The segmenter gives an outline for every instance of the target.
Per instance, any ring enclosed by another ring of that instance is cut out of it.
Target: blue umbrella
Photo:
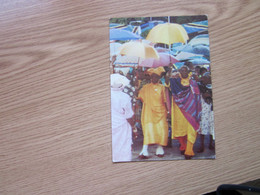
[[[187,52],[193,53],[196,54],[200,54],[205,56],[209,56],[210,53],[209,48],[208,46],[204,45],[198,45],[194,46],[186,45],[188,46],[184,47],[182,51]]]
[[[110,40],[135,40],[142,39],[142,37],[129,31],[118,29],[110,29]]]
[[[193,49],[194,53],[199,54],[201,54],[205,56],[209,56],[210,54],[209,46],[203,45],[195,45],[197,46],[193,46]]]
[[[200,56],[196,56],[194,57],[190,57],[189,60],[191,62],[195,65],[199,65],[210,64],[210,60],[209,62],[206,58]]]
[[[180,51],[182,52],[186,52],[196,54],[205,55],[203,56],[208,56],[210,55],[209,46],[205,45],[196,45],[192,46],[188,44],[187,45],[179,46],[173,48],[174,51],[176,52]]]
[[[181,68],[184,64],[184,62],[176,62],[174,65],[175,68],[177,69]]]
[[[188,34],[196,32],[207,31],[208,29],[208,21],[206,20],[204,21],[196,22],[185,24],[183,24],[183,26],[187,32]]]

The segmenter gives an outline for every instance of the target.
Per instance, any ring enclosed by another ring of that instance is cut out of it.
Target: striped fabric
[[[190,123],[196,131],[198,131],[200,127],[201,111],[201,99],[199,89],[197,84],[195,80],[190,79],[190,86],[186,87],[186,86],[181,85],[181,78],[171,78],[170,81],[170,85],[172,93],[174,100],[179,107],[185,117]]]

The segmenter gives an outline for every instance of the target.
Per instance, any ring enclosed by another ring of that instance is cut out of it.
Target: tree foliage
[[[168,22],[168,18],[167,16],[165,17],[142,17],[118,18],[112,18],[110,19],[110,23],[115,23],[127,25],[132,21],[141,21],[142,23],[146,23],[151,20],[155,21],[156,20],[160,20],[166,22]],[[205,15],[197,15],[195,16],[170,16],[170,22],[172,23],[176,23],[181,24],[190,23],[194,22],[207,20],[207,16]]]

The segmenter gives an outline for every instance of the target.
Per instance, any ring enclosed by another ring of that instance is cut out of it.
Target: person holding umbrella
[[[144,139],[143,140],[143,146],[142,150],[139,155],[140,159],[145,159],[149,158],[148,147],[151,144],[157,144],[158,146],[156,150],[156,154],[159,158],[164,156],[164,151],[162,146],[166,146],[168,139],[168,129],[167,116],[170,117],[169,110],[166,103],[165,87],[163,85],[159,84],[159,80],[163,71],[164,73],[164,67],[160,67],[155,69],[153,68],[148,69],[148,73],[150,74],[151,79],[151,83],[144,85],[140,91],[137,98],[141,100],[143,104],[141,117],[141,121]]]

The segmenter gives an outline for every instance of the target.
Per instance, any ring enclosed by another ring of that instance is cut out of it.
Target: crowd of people
[[[187,159],[191,159],[196,153],[203,153],[205,148],[204,140],[206,135],[210,135],[209,149],[214,150],[214,125],[213,108],[210,72],[206,68],[198,66],[194,67],[193,63],[187,62],[180,68],[176,70],[172,64],[166,67],[150,68],[145,69],[141,67],[131,70],[126,73],[121,71],[111,74],[111,99],[112,121],[112,144],[113,162],[132,161],[131,146],[135,137],[139,136],[137,132],[141,131],[143,136],[143,145],[139,155],[139,159],[149,159],[149,145],[157,145],[155,153],[158,157],[163,158],[165,154],[164,147],[171,146],[172,139],[178,140],[180,153]],[[194,151],[194,144],[197,139],[201,140],[199,150]]]

